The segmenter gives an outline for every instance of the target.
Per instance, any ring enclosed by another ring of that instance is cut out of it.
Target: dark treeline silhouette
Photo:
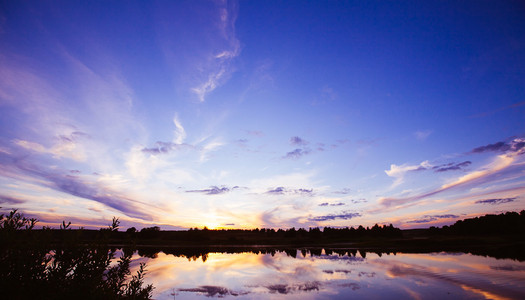
[[[351,227],[339,228],[326,227],[307,228],[271,229],[267,228],[245,229],[219,229],[215,230],[192,228],[188,230],[170,231],[163,231],[158,226],[142,228],[141,230],[131,227],[125,231],[111,230],[103,234],[110,244],[120,246],[129,244],[146,245],[170,245],[175,246],[198,245],[322,245],[336,243],[366,243],[371,244],[396,242],[402,240],[425,237],[446,237],[467,236],[471,237],[504,236],[521,237],[525,236],[525,210],[520,212],[509,212],[498,215],[490,215],[457,221],[454,225],[441,227],[431,227],[427,229],[402,230],[391,225],[375,225],[371,227],[360,226],[356,228]],[[68,230],[47,228],[39,229],[34,229],[36,220],[25,220],[31,228],[22,234],[36,238],[44,239],[51,243],[59,243],[65,240],[75,239],[87,243],[99,241],[102,230],[71,230],[68,224],[63,223],[60,227],[67,227]]]
[[[516,259],[521,261],[525,260],[525,209],[520,212],[508,212],[497,215],[490,214],[483,216],[456,221],[453,225],[440,227],[431,227],[427,229],[403,230],[404,239],[398,241],[396,248],[400,251],[410,251],[413,249],[420,251],[458,251],[499,258],[509,258]]]
[[[426,229],[402,230],[391,225],[375,225],[371,227],[356,227],[334,228],[330,227],[306,229],[302,228],[276,229],[260,228],[246,230],[236,229],[220,229],[216,230],[192,228],[184,231],[163,231],[157,226],[144,228],[139,231],[132,227],[125,232],[115,232],[112,236],[112,242],[116,244],[124,244],[130,240],[134,240],[139,245],[162,245],[183,246],[194,245],[289,245],[298,246],[340,244],[350,244],[363,247],[388,247],[392,248],[429,247],[439,246],[443,243],[450,247],[457,246],[463,247],[468,245],[485,246],[511,242],[516,243],[518,247],[524,247],[520,243],[525,241],[525,211],[519,212],[509,212],[498,215],[491,215],[458,221],[453,225],[440,228],[432,227]],[[94,235],[95,231],[85,236]]]
[[[497,215],[487,214],[489,215],[461,220],[459,220],[450,226],[443,226],[442,228],[430,227],[428,231],[432,234],[464,235],[525,235],[525,209],[520,212],[508,212]]]
[[[133,251],[123,251],[116,264],[111,264],[116,258],[117,249],[109,247],[110,236],[118,231],[119,221],[114,218],[111,226],[98,231],[96,235],[91,237],[88,245],[84,238],[84,230],[70,230],[70,223],[63,222],[59,230],[53,230],[45,227],[41,230],[33,230],[38,220],[26,218],[15,210],[6,215],[0,215],[0,290],[3,299],[72,299],[76,298],[87,299],[150,299],[153,288],[151,284],[143,287],[145,270],[145,265],[141,264],[136,274],[130,277],[130,264]]]
[[[115,241],[124,241],[131,238],[138,241],[139,244],[152,244],[157,245],[161,244],[208,245],[212,244],[217,245],[241,245],[246,244],[255,245],[275,245],[290,244],[294,245],[311,244],[320,244],[342,242],[356,241],[370,239],[389,239],[402,237],[402,233],[400,229],[395,227],[391,224],[382,226],[377,224],[370,228],[361,226],[357,228],[337,228],[325,227],[324,229],[318,228],[312,228],[306,229],[302,228],[276,229],[260,228],[246,230],[240,229],[224,229],[210,230],[205,227],[202,229],[194,228],[184,231],[162,231],[158,226],[144,228],[138,231],[133,227],[124,232],[114,235]]]

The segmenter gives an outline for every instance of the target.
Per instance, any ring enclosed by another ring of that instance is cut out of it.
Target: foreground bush
[[[118,230],[119,223],[118,219],[113,219],[113,224],[108,228],[102,229],[95,242],[89,245],[82,244],[81,239],[82,230],[74,231],[69,230],[70,224],[63,223],[59,231],[70,231],[68,235],[58,243],[52,239],[52,230],[44,227],[39,234],[33,234],[37,220],[26,218],[15,210],[6,215],[0,215],[0,288],[1,298],[8,299],[151,299],[153,285],[144,286],[145,265],[141,264],[136,274],[130,277],[130,264],[133,251],[125,250],[116,263],[110,264],[116,258],[116,249],[111,249],[108,245],[108,238],[111,233]]]

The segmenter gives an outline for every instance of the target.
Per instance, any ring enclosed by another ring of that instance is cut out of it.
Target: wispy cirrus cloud
[[[513,202],[518,198],[516,197],[512,197],[510,198],[495,198],[489,199],[479,200],[474,203],[479,204],[488,204],[495,205],[502,204],[506,203]]]
[[[86,161],[87,157],[84,149],[81,144],[82,141],[80,139],[89,135],[79,132],[73,132],[68,135],[59,135],[51,140],[52,146],[48,147],[36,142],[19,139],[13,140],[13,143],[19,146],[32,151],[42,153],[46,153],[51,154],[54,158],[58,159],[63,158],[67,158],[72,159],[79,162]]]
[[[459,215],[449,214],[443,214],[441,215],[426,215],[419,219],[411,220],[405,222],[408,223],[414,223],[419,224],[424,223],[428,223],[441,219],[453,219],[461,217]]]
[[[347,204],[341,202],[331,203],[325,202],[318,205],[319,206],[343,206]]]
[[[476,170],[470,172],[448,183],[442,185],[438,188],[425,193],[407,197],[393,198],[395,197],[383,197],[378,199],[379,204],[384,207],[388,207],[392,208],[411,203],[415,203],[421,200],[452,189],[455,189],[478,184],[482,184],[497,176],[502,172],[513,166],[518,166],[523,163],[523,158],[521,154],[525,153],[525,148],[517,143],[518,144],[507,149],[505,153],[496,156],[493,162]]]
[[[505,142],[501,141],[496,143],[478,147],[473,149],[471,152],[473,153],[496,152],[508,152],[506,151],[514,152],[518,152],[525,147],[525,139],[521,138],[515,138],[509,142]]]
[[[10,196],[6,195],[0,195],[0,205],[1,203],[14,204],[20,204],[26,202],[26,201],[17,197]]]
[[[217,139],[209,142],[202,146],[200,153],[200,162],[204,162],[208,160],[210,157],[211,153],[217,150],[224,145],[224,143]]]
[[[288,152],[287,152],[285,156],[282,157],[285,159],[298,159],[302,157],[311,153],[311,150],[307,149],[302,149],[298,148],[292,151]]]
[[[279,206],[271,209],[266,210],[257,216],[259,223],[261,227],[279,228],[288,227],[308,227],[308,224],[301,222],[304,217],[296,214],[297,212],[295,209],[291,211],[290,207]]]
[[[181,85],[185,87],[186,91],[200,102],[204,102],[209,94],[228,80],[234,71],[233,61],[241,53],[241,44],[237,37],[235,27],[239,7],[235,1],[217,1],[203,4],[198,11],[191,6],[181,9],[182,4],[176,5],[168,3],[159,6],[158,14],[159,36],[163,37],[161,41],[166,58],[173,69],[178,75]],[[172,38],[181,36],[190,38]],[[172,24],[168,28],[167,24]]]
[[[53,65],[60,66],[64,73],[58,77],[49,75],[45,64],[35,67],[32,56],[21,59],[11,59],[9,64],[2,64],[1,69],[12,77],[7,82],[0,78],[0,98],[6,96],[9,100],[7,104],[11,109],[3,116],[13,124],[12,131],[15,137],[8,142],[18,146],[18,150],[23,149],[39,154],[39,159],[45,160],[48,165],[64,166],[66,164],[75,164],[70,168],[114,171],[120,168],[119,164],[125,143],[141,140],[144,129],[139,120],[133,113],[134,94],[124,78],[111,64],[97,64],[98,61],[89,61],[89,68],[86,61],[74,56],[65,45],[57,42],[49,49]],[[101,51],[99,57],[108,57],[108,53]],[[12,56],[21,58],[20,54],[13,55],[3,53],[7,56]]]
[[[289,139],[289,144],[297,148],[293,150],[286,153],[282,158],[296,160],[304,156],[314,153],[319,152],[323,152],[335,149],[346,144],[350,144],[350,140],[346,139],[340,139],[329,145],[323,142],[311,142],[305,139],[298,136],[294,136]],[[361,145],[361,142],[357,143]],[[368,142],[364,142],[365,145]]]
[[[293,146],[304,146],[309,144],[309,142],[297,136],[295,136],[290,138],[290,144]]]
[[[402,183],[407,172],[418,171],[422,171],[431,169],[437,173],[451,171],[462,170],[471,165],[472,161],[454,162],[438,165],[432,165],[428,160],[416,165],[411,165],[405,164],[401,165],[391,164],[390,169],[384,172],[389,176],[395,178],[395,180],[392,186],[395,187]],[[525,145],[525,139],[521,138],[515,138],[509,142],[499,142],[478,147],[474,149],[470,152],[471,154],[489,152],[499,152],[511,154],[513,153],[520,154],[524,153]]]
[[[176,112],[172,120],[175,128],[173,132],[173,141],[169,142],[157,141],[153,147],[146,147],[142,149],[142,152],[151,154],[155,155],[160,154],[166,154],[170,153],[174,151],[188,149],[193,149],[196,147],[183,142],[186,138],[186,132]]]
[[[470,161],[462,161],[464,162],[456,163],[452,163],[444,164],[432,167],[433,170],[434,168],[434,172],[443,172],[456,170],[460,170],[472,164],[472,162]]]
[[[144,204],[105,186],[99,181],[76,175],[72,175],[69,171],[46,167],[33,163],[21,157],[0,155],[0,161],[2,161],[0,168],[0,174],[5,177],[21,180],[77,197],[98,202],[121,212],[130,217],[145,220],[152,220],[154,217],[145,212],[142,206]]]
[[[288,189],[284,187],[277,187],[267,191],[266,194],[277,195],[291,194],[295,194],[312,195],[313,193],[313,189],[306,189],[302,188],[298,189]]]
[[[280,195],[284,194],[286,190],[284,187],[279,187],[272,189],[266,192],[267,194]]]
[[[153,156],[173,153],[179,151],[191,150],[193,152],[198,155],[198,159],[200,163],[207,161],[210,157],[210,153],[214,152],[224,145],[220,138],[213,138],[205,137],[192,144],[182,142],[186,139],[186,133],[182,124],[176,115],[173,120],[175,127],[173,142],[158,141],[151,147],[139,147],[141,153],[145,154],[149,154]],[[137,153],[131,156],[137,157]],[[138,157],[140,161],[141,160],[145,159]],[[136,146],[132,151],[136,150]],[[131,161],[129,164],[132,165]],[[244,142],[240,144],[246,143]]]
[[[231,191],[240,188],[237,186],[235,186],[231,188],[224,186],[219,187],[217,186],[212,186],[207,189],[195,190],[188,190],[185,192],[192,193],[202,193],[208,195],[216,195],[223,194],[227,193]]]
[[[175,128],[174,133],[174,137],[173,142],[176,144],[182,144],[184,141],[186,137],[186,132],[183,126],[182,125],[180,120],[177,114],[175,114],[174,118],[173,116],[173,121]]]
[[[155,155],[160,154],[167,154],[176,151],[181,150],[192,149],[196,148],[194,146],[187,144],[179,144],[171,142],[167,142],[157,141],[154,145],[153,147],[146,147],[141,150],[142,152]]]
[[[361,199],[353,199],[349,201],[354,204],[360,203],[364,203],[368,202],[368,200],[364,198],[359,198]]]
[[[300,147],[302,148],[297,148],[292,151],[285,153],[287,154],[282,157],[284,159],[291,159],[295,160],[301,158],[301,157],[309,154],[312,152],[310,148],[306,147],[309,143],[309,142],[297,136],[292,136],[289,141],[290,145]]]
[[[2,148],[9,149],[1,159],[0,181],[9,181],[14,180],[17,184],[30,186],[34,189],[46,191],[40,197],[45,198],[47,193],[59,195],[68,201],[73,198],[80,203],[75,207],[65,207],[64,211],[74,210],[80,214],[88,212],[84,204],[94,201],[104,205],[105,210],[102,214],[116,210],[129,217],[145,220],[152,220],[153,216],[147,212],[150,205],[145,205],[135,197],[104,181],[106,179],[82,174],[104,173],[123,178],[121,162],[128,145],[142,140],[144,129],[140,121],[133,112],[134,93],[118,70],[110,64],[98,64],[99,60],[86,62],[86,57],[76,57],[70,49],[57,41],[49,45],[50,60],[64,72],[58,77],[49,74],[46,64],[34,65],[32,56],[22,57],[23,54],[15,54],[21,59],[13,60],[8,64],[1,62],[0,99],[10,110],[3,116],[13,124],[12,131],[15,138],[1,140]],[[102,50],[98,54],[107,58],[109,54]],[[7,81],[2,77],[7,74],[12,77]],[[42,207],[53,204],[50,202],[42,203]],[[31,191],[25,190],[26,195],[31,195]],[[83,213],[79,209],[86,209]]]
[[[339,194],[346,195],[351,193],[353,191],[349,188],[343,188],[342,190],[338,190],[333,192],[335,194]]]
[[[346,212],[344,212],[340,214],[332,214],[308,218],[309,221],[319,222],[336,220],[340,219],[343,220],[347,220],[358,217],[362,217],[360,213]]]

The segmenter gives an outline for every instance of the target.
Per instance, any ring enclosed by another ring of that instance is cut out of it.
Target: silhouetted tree
[[[160,227],[156,226],[152,227],[146,227],[140,230],[140,238],[143,239],[151,239],[158,238],[160,235]]]

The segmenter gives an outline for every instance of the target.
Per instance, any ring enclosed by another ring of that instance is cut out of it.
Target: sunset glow
[[[3,1],[0,8],[0,212],[15,208],[44,225],[58,227],[62,220],[71,221],[74,227],[95,228],[108,225],[114,215],[122,220],[122,228],[158,226],[164,229],[210,228],[290,228],[364,226],[390,223],[399,228],[442,226],[471,216],[525,210],[525,6],[519,1],[420,1],[393,3],[374,1],[110,1]]]

